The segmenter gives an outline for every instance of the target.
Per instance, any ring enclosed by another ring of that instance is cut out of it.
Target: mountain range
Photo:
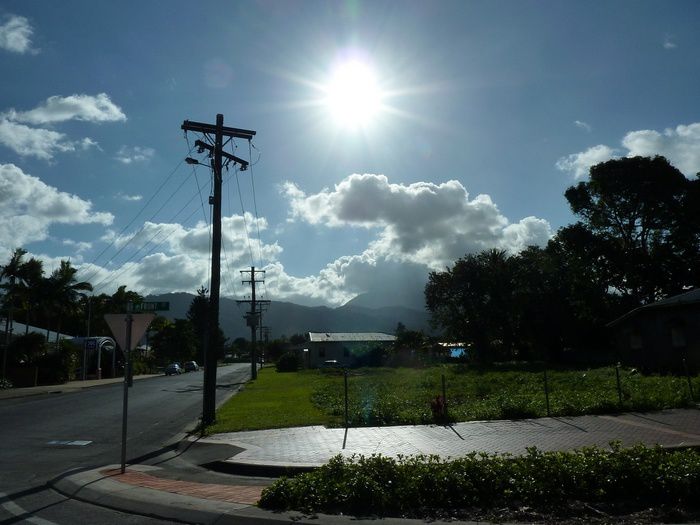
[[[431,332],[428,312],[401,306],[386,306],[375,308],[363,305],[371,303],[372,299],[361,295],[336,309],[323,306],[310,307],[282,301],[272,301],[263,315],[263,325],[270,328],[270,338],[274,339],[307,332],[380,332],[394,334],[400,321],[408,330],[422,330],[427,333]],[[249,304],[239,304],[235,300],[221,297],[220,302],[220,325],[225,335],[231,340],[240,337],[250,339],[250,328],[246,326],[244,315],[249,308]],[[184,318],[195,295],[186,292],[146,296],[145,301],[166,301],[170,303],[170,310],[158,313],[169,319]]]

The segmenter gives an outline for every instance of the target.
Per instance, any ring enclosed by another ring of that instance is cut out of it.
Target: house
[[[383,333],[338,333],[308,332],[306,342],[301,347],[301,357],[305,367],[314,368],[322,366],[328,361],[335,361],[337,365],[342,367],[355,365],[365,355],[373,350],[391,345],[396,340],[395,336]]]
[[[692,370],[700,370],[700,287],[688,292],[661,300],[635,309],[608,324],[620,361],[651,370],[660,371],[672,370],[681,372],[684,368],[683,359]]]

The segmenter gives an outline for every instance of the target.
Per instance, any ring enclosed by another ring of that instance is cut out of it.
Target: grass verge
[[[428,424],[436,422],[431,407],[431,400],[442,393],[442,378],[444,374],[447,400],[447,419],[452,422],[480,420],[534,418],[547,416],[547,405],[544,386],[544,370],[531,367],[516,369],[481,369],[457,365],[447,365],[424,368],[373,368],[353,369],[348,372],[348,396],[349,422],[351,426],[370,426]],[[278,373],[272,367],[261,370],[257,381],[248,383],[243,391],[235,396],[218,411],[216,425],[208,429],[208,433],[313,425],[340,426],[344,424],[345,401],[343,371],[333,369]],[[617,387],[617,376],[614,366],[584,370],[548,370],[547,377],[550,416],[571,416],[629,411],[646,411],[695,406],[685,377],[671,376],[645,376],[627,368],[620,368],[620,391]],[[700,376],[692,378],[695,394],[700,393]]]
[[[215,424],[207,428],[206,434],[237,431],[326,424],[329,418],[311,402],[311,394],[317,386],[321,377],[313,371],[303,371],[296,373],[278,373],[274,368],[268,367],[259,371],[257,380],[248,382],[243,389],[224,404],[217,412]]]

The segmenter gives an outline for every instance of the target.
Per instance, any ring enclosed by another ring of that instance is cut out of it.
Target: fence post
[[[693,390],[690,372],[685,358],[682,359],[684,369],[686,376],[689,390],[692,403],[693,402],[695,402],[694,392]]]
[[[442,383],[442,391],[444,416],[446,423],[447,421],[447,408],[446,387],[446,382],[444,372],[441,377]]]
[[[620,364],[619,362],[615,365],[616,379],[617,388],[618,394],[619,404],[621,407],[622,403],[622,399],[621,382],[619,368],[620,368]]]
[[[348,375],[346,367],[343,371],[344,379],[344,401],[345,423],[346,430],[349,426],[348,392]]]
[[[545,367],[544,372],[544,383],[545,395],[546,403],[547,417],[550,417],[550,405],[549,398],[548,381],[547,370]]]

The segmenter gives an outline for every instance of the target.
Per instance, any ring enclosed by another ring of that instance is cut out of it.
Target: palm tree
[[[29,325],[33,320],[33,315],[36,308],[42,300],[41,289],[41,284],[43,277],[43,262],[33,257],[23,263],[20,269],[20,277],[21,281],[18,290],[18,295],[23,309],[25,313],[25,335],[28,333]]]
[[[0,285],[5,291],[3,299],[3,303],[7,310],[3,351],[2,370],[2,377],[6,378],[6,360],[7,348],[9,344],[10,332],[10,327],[12,323],[14,306],[16,296],[18,289],[18,284],[21,278],[22,257],[27,253],[21,248],[16,248],[12,255],[8,264],[0,267],[0,282],[5,281]]]
[[[88,282],[78,282],[75,277],[78,270],[71,265],[70,261],[62,260],[59,268],[55,269],[47,280],[48,301],[51,307],[57,311],[57,328],[56,343],[58,346],[61,323],[65,314],[70,314],[75,313],[79,306],[79,298],[85,295],[80,292],[92,291],[92,285]]]

